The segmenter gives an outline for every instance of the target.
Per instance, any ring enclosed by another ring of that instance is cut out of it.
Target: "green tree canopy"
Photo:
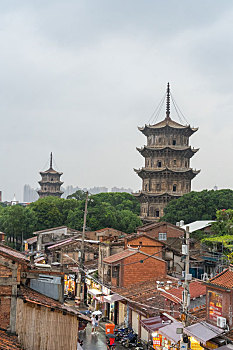
[[[20,205],[13,205],[15,206],[10,206],[0,209],[0,230],[6,233],[7,237],[11,239],[16,243],[16,241],[20,241],[22,245],[22,240],[23,240],[31,236],[35,228],[36,228],[37,218],[34,212],[28,207],[24,207]]]
[[[141,221],[138,216],[140,210],[140,206],[138,202],[131,194],[125,193],[102,193],[98,194],[89,196],[88,206],[87,225],[91,230],[96,230],[108,227],[114,228],[122,231],[128,233],[134,232],[137,226],[141,225]],[[69,226],[73,228],[81,230],[83,225],[83,214],[84,210],[85,200],[81,200],[83,201],[79,201],[79,205],[74,211],[70,211],[68,217],[67,221]]]
[[[186,223],[188,223],[199,220],[212,220],[216,218],[216,210],[225,209],[233,209],[233,191],[229,189],[225,189],[221,190],[204,190],[200,192],[195,192],[193,191],[180,197],[179,199],[170,201],[164,211],[165,215],[160,219],[163,221],[167,221],[174,224],[178,221],[182,220]]]
[[[41,198],[34,202],[30,204],[30,208],[35,214],[37,219],[37,223],[36,230],[43,230],[49,228],[56,227],[64,225],[67,225],[67,218],[70,211],[72,211],[79,206],[78,200],[72,199],[66,199],[49,196],[50,197]]]

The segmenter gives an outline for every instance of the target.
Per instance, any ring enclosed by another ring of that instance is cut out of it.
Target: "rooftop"
[[[213,220],[203,220],[199,221],[195,221],[191,223],[181,226],[182,229],[186,230],[187,227],[189,227],[189,232],[191,233],[196,231],[199,230],[203,229],[209,226],[211,226],[212,223],[216,221]]]
[[[230,289],[228,288],[233,289],[233,271],[231,270],[231,266],[230,268],[226,269],[211,279],[210,280],[207,284],[211,284],[225,288]]]
[[[190,298],[192,299],[206,295],[206,287],[207,286],[203,285],[202,281],[194,280],[189,285],[190,294]],[[165,291],[161,292],[161,295],[167,299],[168,299],[174,302],[175,303],[181,303],[182,301],[182,294],[184,289],[183,286],[181,286],[177,288],[173,288],[168,291]]]
[[[0,330],[0,349],[3,350],[22,350],[22,348],[20,345],[16,336],[11,335],[5,331],[1,329]]]
[[[126,249],[121,252],[110,256],[104,259],[103,260],[104,263],[113,263],[126,258],[135,254],[139,251],[138,250],[134,250]]]
[[[129,248],[110,256],[104,259],[103,260],[104,263],[108,263],[109,264],[120,261],[120,260],[124,259],[133,255],[140,254],[145,255],[145,259],[147,258],[151,258],[157,260],[164,261],[164,260],[154,255],[150,255],[138,249],[130,248]]]
[[[28,287],[24,286],[20,286],[19,297],[24,300],[24,301],[43,306],[49,308],[62,311],[76,316],[87,321],[91,320],[86,316],[83,315],[79,312],[75,310],[70,307],[68,307],[57,301],[38,292]]]
[[[18,251],[11,248],[5,245],[1,244],[0,245],[0,256],[1,254],[6,255],[11,259],[15,261],[18,261],[22,263],[29,263],[29,259],[23,254]]]

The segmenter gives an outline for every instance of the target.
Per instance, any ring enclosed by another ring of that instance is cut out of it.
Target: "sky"
[[[215,185],[219,188],[232,188],[233,112],[233,33],[232,29],[233,15],[233,1],[203,0],[190,1],[184,0],[116,0],[20,0],[1,0],[0,5],[0,102],[1,136],[0,158],[1,162],[0,187],[3,193],[3,200],[11,200],[15,192],[17,200],[23,200],[23,184],[29,184],[34,188],[38,187],[39,172],[48,168],[50,151],[54,154],[56,169],[63,172],[64,186],[71,185],[82,187],[102,186],[131,188],[135,191],[141,189],[141,180],[132,169],[144,166],[142,156],[135,149],[146,144],[146,138],[136,127],[146,124],[165,92],[168,80],[175,100],[191,126],[200,128],[190,139],[190,145],[201,150],[192,158],[192,167],[202,171],[192,182],[192,190],[212,189]],[[160,119],[164,118],[166,110],[162,110]],[[170,116],[179,122],[175,113]]]

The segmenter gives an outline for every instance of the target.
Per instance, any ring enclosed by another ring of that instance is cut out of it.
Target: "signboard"
[[[152,338],[153,342],[153,348],[155,349],[158,347],[156,346],[161,346],[162,344],[162,336],[163,335],[159,334],[158,335]]]
[[[209,319],[214,321],[217,322],[217,318],[218,316],[222,316],[222,301],[223,299],[222,294],[211,291],[208,292],[209,308]]]
[[[180,350],[187,350],[188,348],[188,343],[180,342]]]

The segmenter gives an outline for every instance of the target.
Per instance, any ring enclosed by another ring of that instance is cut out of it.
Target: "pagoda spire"
[[[166,118],[164,119],[170,119],[170,86],[169,81],[167,85],[167,89],[166,96],[167,94],[166,105]]]
[[[50,169],[52,169],[52,151],[50,154]]]

